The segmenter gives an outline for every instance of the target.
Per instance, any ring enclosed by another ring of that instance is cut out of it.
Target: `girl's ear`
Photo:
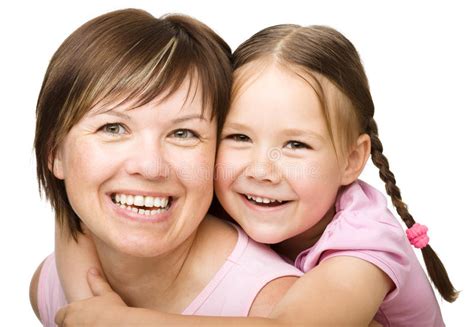
[[[371,143],[370,138],[368,134],[363,134],[358,137],[355,145],[349,152],[347,157],[346,166],[343,172],[342,181],[342,185],[347,185],[351,183],[357,179],[361,173],[368,159],[371,152]]]
[[[60,148],[59,150],[55,151],[55,153],[50,153],[48,160],[48,169],[53,173],[55,177],[62,180],[64,179],[64,173],[62,156]]]

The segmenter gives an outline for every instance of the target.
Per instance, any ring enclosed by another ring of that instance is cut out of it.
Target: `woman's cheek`
[[[168,152],[169,164],[179,180],[188,185],[200,188],[212,188],[215,156],[215,146],[210,145],[193,148],[169,149]]]

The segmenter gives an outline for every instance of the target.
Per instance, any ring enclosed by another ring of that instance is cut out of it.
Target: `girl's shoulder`
[[[336,204],[336,214],[319,239],[312,247],[300,253],[295,262],[296,267],[306,272],[310,270],[324,260],[331,257],[342,255],[356,257],[371,262],[383,270],[393,279],[402,279],[406,266],[416,261],[416,257],[408,241],[401,225],[387,207],[385,196],[367,183],[360,181],[356,181],[344,189],[338,197]]]
[[[333,219],[324,232],[325,236],[324,241],[336,241],[345,243],[356,246],[360,242],[367,245],[374,243],[373,246],[387,248],[389,245],[398,246],[402,244],[409,245],[405,232],[400,223],[393,213],[388,209],[386,197],[376,189],[370,185],[360,180],[358,180],[346,187],[339,195],[336,202],[336,213]]]

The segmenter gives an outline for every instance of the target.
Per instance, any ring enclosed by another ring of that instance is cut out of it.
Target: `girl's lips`
[[[248,207],[253,210],[265,212],[277,211],[285,208],[293,201],[284,201],[280,203],[276,202],[270,204],[266,204],[264,203],[258,204],[255,202],[251,200],[249,200],[245,194],[239,194],[242,200],[245,204]]]
[[[156,213],[148,215],[138,213],[126,208],[132,206],[122,205],[118,204],[113,201],[109,194],[106,198],[107,205],[114,213],[114,215],[127,220],[131,222],[142,223],[157,223],[165,221],[171,216],[171,213],[175,206],[177,199],[173,197],[167,208],[158,210]]]

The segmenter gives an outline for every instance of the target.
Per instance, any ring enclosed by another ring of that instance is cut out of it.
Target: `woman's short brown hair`
[[[64,182],[56,178],[50,169],[58,146],[74,125],[94,106],[99,103],[107,103],[121,99],[132,102],[133,106],[141,106],[151,101],[161,94],[170,95],[179,88],[187,77],[198,82],[202,94],[203,108],[210,108],[212,117],[216,118],[219,131],[228,111],[232,79],[231,54],[229,46],[214,32],[204,24],[192,18],[181,15],[167,15],[157,18],[142,10],[127,9],[108,13],[95,18],[82,25],[65,40],[53,56],[46,72],[37,103],[36,116],[36,130],[34,143],[37,165],[37,176],[40,188],[54,208],[57,221],[62,224],[66,223],[73,237],[82,231],[79,218],[73,210],[68,200]]]

